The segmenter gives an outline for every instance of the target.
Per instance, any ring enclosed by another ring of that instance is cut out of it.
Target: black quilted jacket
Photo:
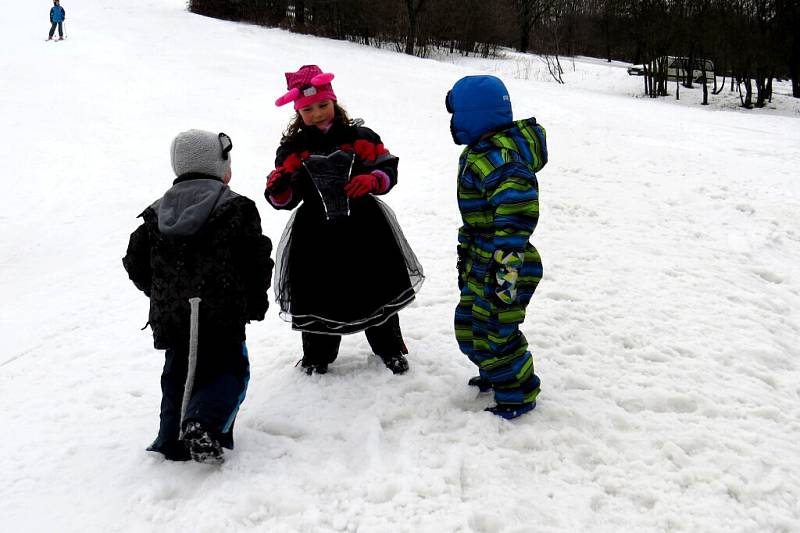
[[[200,174],[189,174],[180,177],[166,194],[142,212],[143,223],[131,235],[123,264],[134,284],[150,298],[149,322],[152,328],[155,348],[162,349],[188,344],[190,315],[189,297],[201,297],[199,337],[201,343],[245,340],[245,323],[263,319],[268,306],[267,292],[270,287],[273,263],[270,258],[272,242],[262,234],[260,217],[253,201],[232,191],[217,178]]]

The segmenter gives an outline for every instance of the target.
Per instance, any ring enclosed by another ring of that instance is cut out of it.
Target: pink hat
[[[282,106],[294,100],[294,110],[306,107],[316,102],[328,99],[336,101],[337,99],[330,82],[334,79],[333,73],[323,73],[317,65],[304,65],[295,73],[285,73],[287,84],[288,92],[276,100],[275,105]]]

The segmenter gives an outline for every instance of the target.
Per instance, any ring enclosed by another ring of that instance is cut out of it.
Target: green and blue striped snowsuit
[[[456,337],[460,348],[479,368],[480,374],[492,383],[497,404],[526,404],[534,402],[539,392],[540,379],[534,374],[533,361],[525,337],[518,328],[524,320],[527,306],[542,276],[542,264],[538,251],[528,240],[537,225],[539,211],[536,173],[548,162],[545,129],[533,118],[514,122],[510,127],[466,148],[459,159],[458,202],[463,222],[458,237],[460,301],[455,312]]]

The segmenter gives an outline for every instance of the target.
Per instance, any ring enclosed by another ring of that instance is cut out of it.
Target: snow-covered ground
[[[628,77],[622,65],[587,59],[565,60],[565,86],[552,82],[539,58],[509,54],[500,61],[449,57],[425,60],[345,43],[195,16],[185,11],[184,0],[65,0],[67,40],[46,43],[48,1],[0,0],[0,152],[7,193],[0,224],[0,532],[219,531],[480,532],[587,531],[788,532],[800,530],[800,226],[800,106],[783,83],[768,110],[742,111],[728,92],[699,107],[699,90],[681,90],[681,100],[641,98],[641,78]],[[272,105],[285,89],[283,73],[313,62],[336,74],[335,91],[352,116],[363,117],[400,159],[400,185],[387,196],[429,276],[415,305],[401,313],[413,370],[395,377],[370,353],[363,335],[347,337],[329,375],[308,377],[293,366],[300,357],[300,337],[270,309],[267,319],[248,328],[253,378],[237,423],[237,446],[222,467],[164,462],[143,450],[156,434],[162,354],[153,350],[146,323],[147,301],[129,282],[120,262],[138,213],[172,183],[167,146],[175,134],[190,127],[225,131],[233,138],[234,189],[257,200],[267,234],[276,242],[289,215],[269,209],[261,194],[277,143],[292,111]],[[454,276],[456,228],[455,171],[459,149],[450,140],[443,96],[461,75],[495,72],[507,82],[518,118],[534,115],[547,127],[551,161],[540,174],[541,221],[533,240],[543,256],[546,272],[524,325],[544,387],[536,411],[508,423],[482,411],[492,400],[465,385],[474,370],[455,345],[451,322],[457,296]]]

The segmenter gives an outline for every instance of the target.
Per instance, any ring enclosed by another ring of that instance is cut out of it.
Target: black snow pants
[[[49,37],[51,40],[53,36],[56,29],[56,27],[58,27],[59,37],[63,39],[63,23],[61,22],[52,22],[51,28],[49,32]]]
[[[389,356],[407,353],[401,333],[398,314],[394,314],[385,322],[377,326],[365,329],[366,338],[373,352],[380,356]],[[341,339],[341,335],[335,335],[304,332],[302,333],[303,349],[303,360],[304,366],[313,365],[330,364],[337,358]]]

